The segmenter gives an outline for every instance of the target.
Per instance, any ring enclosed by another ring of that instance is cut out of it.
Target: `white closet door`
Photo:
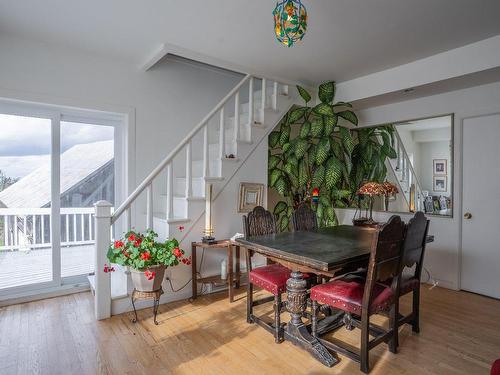
[[[500,115],[492,115],[463,120],[463,198],[462,227],[462,261],[461,284],[462,289],[500,299],[500,155]]]

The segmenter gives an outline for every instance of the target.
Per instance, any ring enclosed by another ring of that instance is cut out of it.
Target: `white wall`
[[[419,153],[419,162],[420,168],[418,174],[419,179],[421,183],[421,188],[430,192],[431,195],[441,196],[439,195],[449,196],[451,192],[452,180],[451,166],[450,149],[450,141],[438,141],[436,142],[423,142],[419,143],[420,152]],[[433,190],[433,159],[447,159],[447,187],[446,192],[437,192]]]
[[[136,128],[135,143],[135,178],[131,182],[132,187],[136,186],[152,169],[236,84],[242,77],[236,74],[174,61],[163,62],[146,73],[141,71],[135,66],[116,61],[95,57],[71,50],[15,38],[1,36],[0,41],[0,97],[6,97],[93,109],[132,113]]]
[[[453,179],[454,187],[454,218],[431,217],[430,233],[436,236],[434,243],[429,245],[425,260],[426,266],[442,286],[455,289],[459,288],[460,273],[461,225],[462,209],[461,205],[462,153],[462,126],[464,118],[495,113],[500,113],[500,82],[437,95],[371,108],[358,112],[361,126],[365,126],[398,122],[402,122],[409,119],[422,118],[454,113],[454,175]],[[338,210],[339,217],[346,223],[350,223],[354,210]],[[385,220],[392,214],[388,213],[376,213],[375,217],[380,220]],[[410,215],[402,215],[405,219],[409,219]],[[491,178],[500,178],[499,176],[491,176]]]

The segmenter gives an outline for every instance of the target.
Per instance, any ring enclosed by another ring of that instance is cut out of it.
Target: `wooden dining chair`
[[[318,229],[318,225],[316,212],[310,207],[308,203],[302,202],[298,207],[292,214],[292,221],[293,227],[295,231],[313,231]]]
[[[283,341],[283,330],[280,319],[280,315],[283,304],[281,296],[286,290],[286,282],[290,276],[291,271],[287,268],[279,264],[271,264],[253,269],[251,260],[253,253],[252,249],[247,249],[246,256],[246,264],[249,277],[249,281],[247,285],[247,323],[256,323],[263,327],[267,330],[274,334],[275,342],[279,343]],[[258,206],[251,212],[247,215],[243,215],[243,224],[245,237],[257,236],[276,233],[276,223],[273,215],[262,207]],[[274,324],[271,325],[253,314],[253,307],[270,301],[274,301]],[[258,286],[272,294],[272,296],[256,300],[253,299],[253,288],[254,284]]]
[[[398,327],[404,324],[411,324],[413,332],[418,333],[420,330],[419,324],[420,296],[421,277],[425,252],[427,236],[430,222],[425,216],[423,212],[417,212],[411,220],[407,224],[402,256],[400,289],[399,296],[413,292],[412,313],[399,319],[398,323]],[[413,272],[409,273],[404,272],[406,267],[410,268],[415,267]]]
[[[348,277],[312,287],[310,297],[312,301],[312,333],[329,349],[343,354],[360,363],[360,370],[369,373],[369,350],[383,342],[388,342],[390,351],[396,354],[397,348],[397,335],[398,297],[400,280],[398,276],[401,266],[403,240],[405,227],[399,216],[392,216],[389,221],[378,229],[372,240],[366,280]],[[318,316],[319,304],[325,304],[345,312],[344,320],[347,329],[351,330],[355,327],[361,329],[361,345],[360,350],[340,341],[328,341],[318,337]],[[370,323],[370,315],[389,311],[390,322],[388,331]],[[392,280],[390,287],[383,283],[388,279]],[[370,335],[375,338],[370,340]]]

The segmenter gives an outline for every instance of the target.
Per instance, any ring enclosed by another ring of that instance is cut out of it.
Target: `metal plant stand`
[[[132,293],[131,299],[135,317],[132,321],[132,323],[136,323],[138,320],[135,304],[136,301],[142,299],[153,299],[154,303],[153,306],[153,310],[154,324],[157,325],[159,324],[157,320],[157,315],[160,302],[160,296],[164,293],[162,288],[155,291],[145,292],[147,291],[140,291],[135,289]]]

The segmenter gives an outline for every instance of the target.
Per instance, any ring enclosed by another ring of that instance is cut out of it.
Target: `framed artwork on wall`
[[[433,191],[438,192],[446,192],[447,190],[447,176],[434,176],[433,179]]]
[[[250,212],[257,206],[263,206],[263,198],[264,186],[263,184],[242,182],[240,185],[239,193],[238,212],[241,213],[246,213]]]
[[[433,174],[436,175],[447,175],[447,159],[434,159],[433,162]]]

